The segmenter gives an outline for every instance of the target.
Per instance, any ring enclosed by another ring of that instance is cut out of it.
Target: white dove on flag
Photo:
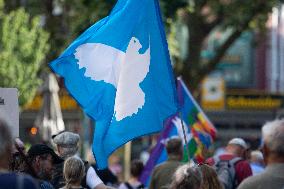
[[[85,76],[97,81],[102,81],[111,84],[117,89],[114,108],[116,120],[119,121],[138,112],[139,108],[142,108],[145,102],[145,94],[139,85],[145,78],[149,71],[150,59],[150,47],[142,54],[138,53],[142,46],[137,38],[132,37],[127,48],[126,53],[110,46],[99,43],[87,43],[80,46],[76,49],[75,57],[78,61],[79,68],[85,68]]]

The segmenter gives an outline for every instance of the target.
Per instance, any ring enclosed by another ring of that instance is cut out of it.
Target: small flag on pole
[[[165,127],[158,140],[157,144],[154,148],[147,163],[140,179],[143,183],[147,185],[152,171],[155,166],[160,163],[167,159],[167,155],[163,144],[165,140],[174,136],[178,136],[184,141],[184,136],[182,128],[182,120],[185,127],[186,138],[188,145],[186,148],[185,141],[184,144],[185,150],[189,150],[190,158],[194,159],[195,161],[199,162],[203,161],[202,152],[203,148],[208,148],[212,143],[216,136],[216,129],[206,116],[202,110],[192,96],[184,83],[181,78],[178,78],[177,89],[179,106],[180,108],[180,114],[177,114],[167,121]],[[184,151],[184,161],[188,161],[188,157],[186,151]],[[180,119],[180,115],[182,115]]]
[[[160,8],[157,0],[118,0],[118,1],[109,16],[101,20],[89,28],[68,47],[59,58],[53,61],[50,65],[54,72],[64,78],[66,87],[70,93],[77,101],[85,112],[96,121],[93,145],[93,150],[98,167],[103,168],[107,166],[107,159],[110,154],[125,143],[140,136],[160,131],[163,127],[164,120],[177,112],[176,88],[175,87],[166,39],[160,13]]]

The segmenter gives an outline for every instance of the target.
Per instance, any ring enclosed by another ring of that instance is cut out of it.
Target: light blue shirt
[[[250,163],[251,168],[253,173],[253,175],[255,175],[259,174],[263,172],[265,168],[261,165],[257,163]]]

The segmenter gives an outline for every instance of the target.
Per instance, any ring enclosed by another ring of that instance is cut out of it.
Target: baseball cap
[[[28,157],[34,157],[40,155],[46,154],[50,154],[52,156],[54,164],[57,164],[63,162],[64,160],[57,155],[54,151],[53,149],[52,149],[48,146],[44,144],[36,144],[32,146],[31,146],[29,150],[28,151]]]
[[[248,146],[245,141],[241,138],[234,138],[232,139],[227,143],[230,144],[238,145],[244,148],[245,149],[249,148],[248,147]]]

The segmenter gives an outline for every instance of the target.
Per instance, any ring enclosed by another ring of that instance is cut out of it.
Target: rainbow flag
[[[184,145],[184,157],[183,161],[187,162],[188,160],[187,149],[189,152],[190,158],[199,163],[204,161],[203,153],[204,149],[208,149],[213,142],[216,136],[217,131],[195,100],[189,91],[184,83],[181,78],[177,78],[177,88],[179,107],[179,114],[174,115],[166,121],[164,129],[160,135],[157,144],[152,151],[149,159],[145,166],[144,170],[140,178],[141,182],[143,182],[147,186],[153,169],[157,164],[161,163],[167,159],[167,156],[164,144],[166,140],[172,137],[180,137],[184,142],[184,137],[182,127],[182,121],[185,128],[186,137],[188,145]]]

